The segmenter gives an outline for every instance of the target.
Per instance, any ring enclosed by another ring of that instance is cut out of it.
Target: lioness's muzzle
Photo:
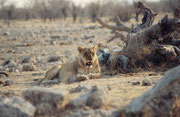
[[[87,61],[86,66],[91,66],[92,64],[92,62],[88,62]]]

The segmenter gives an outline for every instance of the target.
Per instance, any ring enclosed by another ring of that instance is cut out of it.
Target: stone
[[[142,86],[151,86],[151,82],[149,80],[145,79],[142,81]]]
[[[83,38],[83,40],[87,40],[92,38],[96,38],[95,37],[94,35],[85,35]]]
[[[5,32],[4,31],[3,36],[7,36],[11,33],[8,32]]]
[[[12,60],[7,60],[3,62],[2,66],[4,66],[8,65],[11,61]]]
[[[90,86],[88,86],[84,84],[81,84],[76,87],[71,89],[70,92],[71,93],[84,92],[89,91],[90,90]]]
[[[37,109],[37,114],[40,115],[53,115],[57,109],[61,106],[64,100],[64,98],[66,94],[66,92],[65,91],[51,88],[35,87],[33,87],[28,89],[24,91],[23,91],[22,95],[24,99],[32,103]]]
[[[98,53],[97,53],[100,65],[103,66],[109,67],[114,56],[113,57],[112,53],[103,51],[98,51]]]
[[[50,37],[53,39],[57,39],[61,37],[58,35],[54,35]]]
[[[10,90],[6,91],[8,92],[0,92],[0,95],[8,97],[11,97],[15,95],[14,91]]]
[[[56,45],[56,41],[50,41],[50,45]]]
[[[47,60],[49,62],[53,62],[61,60],[61,57],[57,55],[50,55]]]
[[[94,43],[94,41],[93,40],[89,40],[89,43]]]
[[[23,65],[22,71],[35,71],[35,66],[31,64],[27,64]]]
[[[94,109],[96,110],[91,110],[79,111],[73,112],[65,115],[65,117],[117,117],[119,113],[119,112],[114,111],[116,110],[106,110]]]
[[[60,83],[60,81],[55,79],[53,80],[49,80],[43,81],[40,85],[40,86],[49,87]]]
[[[43,59],[41,57],[37,57],[36,60],[38,63],[42,63],[43,61]]]
[[[0,113],[1,111],[0,116],[3,117],[33,117],[35,113],[36,109],[33,105],[23,99],[19,98],[11,97],[13,98],[4,98],[0,97]]]
[[[180,113],[180,108],[179,104],[180,100],[180,65],[166,72],[165,73],[163,77],[159,80],[155,86],[143,94],[139,97],[138,97],[133,100],[127,105],[125,109],[120,111],[120,115],[118,116],[129,117],[139,117],[137,116],[146,117],[179,117]]]
[[[93,86],[90,91],[86,92],[88,93],[83,94],[76,98],[70,101],[68,105],[67,104],[67,109],[72,109],[85,108],[85,106],[87,106],[94,109],[99,108],[104,105],[105,101],[105,91],[96,86]]]
[[[14,61],[10,61],[7,65],[8,68],[12,68],[16,67],[16,63]]]
[[[123,69],[127,71],[128,71],[128,68],[127,68],[129,61],[127,57],[123,55],[118,55],[117,58],[118,63],[121,64],[122,62]]]
[[[32,76],[44,76],[44,74],[42,73],[32,73]]]
[[[11,80],[5,80],[4,82],[4,86],[9,86],[14,84],[15,83]]]
[[[32,59],[34,58],[30,55],[28,56],[23,57],[20,63],[29,63],[31,59]],[[33,61],[34,61],[34,60],[33,59]]]
[[[140,85],[140,82],[138,81],[134,81],[136,82],[132,82],[132,85]]]

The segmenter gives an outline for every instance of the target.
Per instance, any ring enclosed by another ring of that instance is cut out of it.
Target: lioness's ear
[[[96,44],[93,48],[94,51],[97,51],[98,47]]]
[[[83,49],[82,47],[78,47],[77,50],[78,48],[79,53],[81,53]]]

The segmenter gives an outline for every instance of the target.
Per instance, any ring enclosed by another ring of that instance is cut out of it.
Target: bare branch
[[[121,40],[125,42],[125,36],[121,33],[119,33],[117,34],[107,41],[108,44],[110,42],[117,38],[121,38]]]
[[[131,29],[129,27],[125,26],[115,26],[104,23],[100,18],[96,18],[96,19],[98,22],[100,24],[104,27],[112,30],[121,31],[129,32]]]

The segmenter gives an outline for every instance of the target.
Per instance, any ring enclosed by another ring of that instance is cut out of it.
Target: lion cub
[[[79,55],[74,62],[70,63],[67,63],[61,66],[57,66],[53,67],[49,70],[46,73],[45,78],[41,81],[43,82],[47,80],[52,80],[56,78],[61,82],[68,82],[81,81],[85,80],[90,79],[100,78],[101,72],[99,63],[98,58],[96,54],[98,48],[96,47],[98,46],[95,46],[91,48],[86,48],[78,47]]]

